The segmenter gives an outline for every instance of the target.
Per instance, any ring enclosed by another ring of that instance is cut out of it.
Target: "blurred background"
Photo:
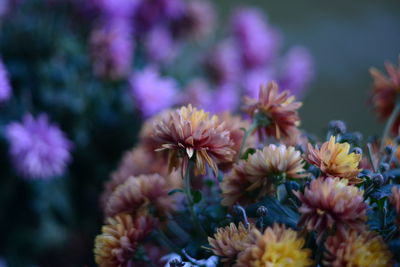
[[[365,137],[381,133],[382,127],[368,103],[372,82],[368,70],[372,65],[382,70],[385,61],[397,62],[400,51],[400,2],[395,0],[377,1],[327,1],[307,0],[294,4],[288,1],[249,1],[221,0],[208,3],[201,0],[150,0],[146,2],[123,0],[29,0],[0,0],[0,104],[0,156],[2,164],[0,186],[0,266],[94,266],[92,249],[94,237],[99,233],[103,220],[99,198],[103,190],[103,184],[117,166],[121,156],[135,144],[143,121],[164,109],[189,102],[215,113],[227,110],[239,111],[241,95],[255,95],[259,83],[275,79],[285,89],[289,89],[305,102],[300,111],[303,129],[321,137],[330,120],[343,119],[351,131],[360,131]]]

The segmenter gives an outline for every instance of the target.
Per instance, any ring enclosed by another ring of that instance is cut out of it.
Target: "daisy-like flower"
[[[304,248],[305,240],[299,236],[294,230],[276,224],[272,227],[269,227],[265,229],[264,233],[259,232],[257,229],[253,230],[252,235],[254,235],[254,243],[241,253],[238,256],[237,263],[233,266],[240,267],[253,267],[276,266],[286,267],[293,266],[302,267],[313,266],[313,262],[311,258],[312,253],[310,249]]]
[[[294,192],[303,204],[299,209],[301,216],[298,225],[303,227],[309,231],[315,230],[321,238],[322,233],[336,229],[339,233],[344,232],[346,228],[363,229],[367,219],[366,212],[368,207],[363,198],[363,191],[354,186],[348,185],[348,179],[330,178],[319,178],[312,181],[309,188],[305,188],[304,193]]]
[[[178,187],[179,185],[173,183],[177,181],[172,181],[172,182],[157,174],[150,175],[140,175],[135,177],[131,177],[115,189],[108,199],[105,209],[106,216],[110,217],[120,213],[125,213],[138,214],[142,213],[151,207],[155,207],[157,214],[161,216],[170,213],[176,209],[177,201],[176,195],[169,196],[168,192],[173,189]]]
[[[393,186],[392,189],[392,194],[390,199],[393,206],[394,206],[397,216],[397,223],[400,227],[400,188],[396,186]]]
[[[28,113],[23,119],[22,123],[16,122],[10,123],[6,128],[6,136],[10,145],[10,154],[15,167],[20,174],[27,178],[38,179],[49,179],[58,176],[63,175],[71,158],[70,152],[72,144],[58,126],[50,123],[47,116],[43,114],[36,119]]]
[[[240,222],[238,227],[233,223],[223,228],[218,228],[216,232],[213,237],[208,237],[208,241],[214,254],[221,257],[226,266],[230,266],[235,261],[238,254],[246,249],[249,245],[253,243],[251,232],[257,228],[251,223],[247,228]]]
[[[168,117],[157,122],[154,128],[154,137],[159,145],[158,151],[168,151],[168,156],[169,168],[171,170],[180,166],[180,158],[183,158],[183,170],[185,170],[189,160],[194,158],[195,164],[195,175],[202,175],[206,173],[206,163],[213,169],[216,175],[218,171],[217,164],[232,161],[235,154],[233,148],[233,142],[230,137],[230,133],[225,128],[224,124],[220,123],[217,116],[210,117],[208,113],[203,110],[198,110],[189,105],[171,112]]]
[[[96,263],[102,267],[125,267],[130,266],[129,264],[140,242],[151,232],[154,227],[156,222],[153,218],[146,216],[139,217],[135,219],[131,216],[127,214],[123,214],[107,219],[107,224],[102,227],[102,234],[98,235],[95,240],[95,246],[94,250]]]
[[[353,230],[339,235],[333,235],[328,238],[325,243],[326,251],[324,255],[324,266],[331,267],[363,266],[384,267],[393,266],[392,255],[389,250],[383,239],[374,232],[366,231],[358,232]]]
[[[266,117],[268,121],[265,126],[263,126],[259,129],[260,133],[264,133],[268,136],[276,137],[277,139],[293,137],[299,134],[298,126],[300,125],[300,121],[297,110],[301,107],[302,103],[300,102],[295,102],[295,97],[290,95],[289,91],[285,91],[281,93],[278,92],[278,86],[275,82],[271,82],[267,85],[261,85],[259,93],[259,98],[256,99],[245,97],[244,102],[244,110],[254,118],[255,114],[260,114]]]
[[[388,76],[386,76],[378,70],[374,68],[370,68],[370,73],[374,81],[373,90],[372,94],[371,99],[372,104],[375,110],[378,114],[381,119],[386,119],[390,116],[393,111],[396,104],[395,102],[400,92],[400,67],[397,67],[392,64],[388,62],[385,65]],[[400,122],[398,117],[392,128],[392,132],[396,134],[398,133],[398,129]]]
[[[303,178],[305,170],[303,169],[304,163],[300,152],[295,150],[294,147],[287,147],[283,145],[278,146],[271,144],[249,156],[247,160],[241,160],[235,164],[231,172],[226,175],[221,185],[223,199],[222,205],[227,206],[231,206],[237,203],[246,204],[255,202],[265,196],[274,194],[276,189],[277,184],[287,178]]]
[[[308,144],[308,150],[305,155],[305,160],[311,164],[319,168],[325,177],[327,176],[344,178],[349,180],[350,184],[355,184],[361,181],[357,176],[361,170],[358,166],[362,158],[362,154],[350,153],[350,144],[346,143],[336,143],[336,137],[331,136],[330,140],[322,144],[321,148],[318,149],[318,147],[313,148],[311,144]]]

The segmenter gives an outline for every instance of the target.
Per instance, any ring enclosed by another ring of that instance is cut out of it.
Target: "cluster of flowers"
[[[97,15],[90,39],[90,44],[93,61],[94,71],[98,76],[108,79],[128,79],[131,94],[137,107],[146,118],[174,105],[184,105],[189,103],[213,112],[219,112],[238,109],[241,95],[256,96],[255,85],[268,80],[277,80],[283,87],[300,96],[314,75],[313,59],[305,48],[298,46],[294,47],[283,57],[278,57],[281,38],[278,31],[267,23],[266,19],[258,9],[240,8],[234,14],[228,36],[199,56],[194,57],[191,64],[187,54],[189,40],[207,45],[210,36],[215,29],[216,13],[213,6],[208,1],[200,0],[189,1],[177,0],[128,1],[93,0],[86,4],[77,1],[79,6],[91,6],[90,10]],[[184,67],[193,66],[196,76],[180,79],[179,83],[170,72],[171,64],[179,61],[180,57],[184,58]],[[136,67],[133,73],[132,66]]]
[[[300,122],[298,111],[301,105],[289,91],[279,92],[277,83],[271,82],[260,87],[258,98],[245,97],[243,110],[252,118],[251,122],[229,113],[213,115],[189,105],[173,110],[166,110],[146,122],[143,128],[139,144],[124,156],[120,166],[107,184],[102,199],[106,223],[95,241],[95,259],[99,266],[163,266],[167,260],[170,266],[234,266],[393,266],[398,262],[400,227],[400,191],[399,180],[400,148],[397,136],[399,129],[392,136],[387,129],[381,139],[367,144],[367,153],[362,153],[360,134],[348,132],[343,122],[334,120],[330,123],[326,142],[318,143],[299,129]],[[392,97],[400,93],[400,68],[387,64],[389,78],[372,69],[375,83],[372,100],[376,108],[392,114],[386,129],[397,127],[398,109]]]

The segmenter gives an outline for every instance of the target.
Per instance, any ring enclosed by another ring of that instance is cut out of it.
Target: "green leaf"
[[[200,202],[202,198],[202,194],[201,191],[197,190],[193,190],[192,193],[193,203],[196,204]]]
[[[253,148],[249,148],[243,153],[242,158],[243,159],[247,160],[249,156],[255,153],[256,151],[257,150]]]
[[[182,189],[178,188],[174,189],[169,192],[168,191],[168,195],[172,195],[179,192],[181,193],[185,193],[184,192]]]

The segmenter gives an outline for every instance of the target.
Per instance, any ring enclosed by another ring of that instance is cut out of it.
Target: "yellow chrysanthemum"
[[[359,183],[360,179],[356,177],[361,170],[362,169],[358,169],[359,164],[361,160],[362,154],[350,153],[350,144],[346,143],[336,143],[336,138],[333,136],[331,136],[330,140],[322,144],[321,148],[319,150],[316,146],[314,149],[310,143],[308,146],[308,150],[305,155],[305,159],[310,163],[320,168],[321,172],[326,176],[338,177],[348,179],[351,184]]]
[[[295,266],[298,267],[303,267],[312,266],[313,262],[311,259],[311,250],[304,247],[305,243],[304,239],[298,236],[297,232],[276,224],[272,228],[268,227],[264,232],[264,234],[255,229],[252,233],[255,241],[254,244],[249,247],[244,251],[239,254],[236,264],[233,266],[242,267],[268,267],[272,266],[289,267]]]
[[[366,266],[373,267],[388,267],[393,266],[392,259],[392,255],[388,249],[382,238],[375,233],[367,231],[358,232],[353,230],[342,235],[335,235],[328,238],[325,244],[326,250],[324,260],[324,266],[331,267],[362,267]]]
[[[183,165],[186,166],[189,159],[195,159],[195,168],[194,170],[196,175],[205,174],[206,170],[205,168],[206,164],[213,168],[214,172],[217,173],[217,164],[228,162],[232,161],[235,155],[233,148],[234,143],[231,139],[230,134],[225,128],[224,123],[219,122],[218,117],[214,115],[211,118],[208,113],[203,110],[199,110],[189,105],[186,107],[181,107],[180,109],[170,112],[168,116],[157,121],[154,126],[154,138],[159,147],[158,151],[164,151],[168,152],[169,163],[170,169],[179,167],[180,158],[183,158]]]
[[[244,250],[252,243],[252,239],[250,233],[256,228],[252,223],[249,227],[245,227],[241,222],[237,228],[233,222],[230,225],[223,228],[218,228],[213,238],[208,236],[208,241],[214,254],[218,256],[223,257],[221,261],[228,263],[232,263],[236,258],[237,254]]]

